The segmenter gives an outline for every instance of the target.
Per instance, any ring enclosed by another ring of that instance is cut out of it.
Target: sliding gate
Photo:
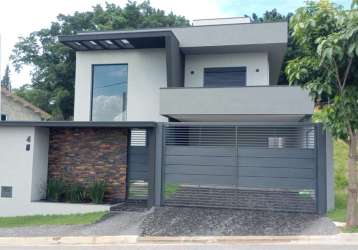
[[[164,178],[163,193],[164,204],[174,206],[188,206],[251,209],[299,212],[316,212],[317,188],[317,156],[316,129],[315,125],[213,125],[182,123],[169,123],[164,125],[163,152],[163,174]]]

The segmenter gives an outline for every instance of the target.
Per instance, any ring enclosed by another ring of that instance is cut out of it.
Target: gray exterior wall
[[[40,115],[32,110],[17,102],[13,99],[12,98],[7,96],[2,93],[1,96],[1,104],[0,106],[1,110],[1,114],[5,114],[7,116],[7,120],[18,121],[40,121],[42,120]]]
[[[249,87],[227,88],[184,88],[160,89],[160,114],[178,119],[185,119],[185,121],[190,121],[190,117],[203,115],[210,116],[220,115],[223,120],[220,121],[226,121],[223,116],[227,115],[258,115],[257,119],[266,115],[282,115],[286,116],[293,115],[300,117],[313,114],[314,104],[307,92],[298,87],[276,86],[278,87]],[[207,121],[211,121],[209,116]]]

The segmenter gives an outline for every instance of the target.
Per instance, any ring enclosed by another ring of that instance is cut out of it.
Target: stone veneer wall
[[[116,202],[126,199],[127,150],[127,142],[128,130],[121,128],[51,128],[50,133],[49,160],[48,175],[49,179],[60,179],[68,183],[79,183],[87,187],[96,180],[101,180],[105,181],[107,189],[105,199],[108,202]]]

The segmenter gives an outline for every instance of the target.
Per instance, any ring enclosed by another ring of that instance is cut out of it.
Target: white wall
[[[13,198],[0,198],[0,207],[2,207],[3,202],[15,204],[22,204],[31,200],[31,181],[33,157],[33,140],[35,132],[35,129],[30,127],[0,127],[0,186],[13,186]],[[25,150],[28,143],[26,140],[31,135],[31,149],[29,152]]]
[[[31,201],[37,201],[46,198],[46,190],[48,170],[48,160],[49,138],[49,128],[35,128],[35,135],[33,139],[34,140],[33,145],[33,159],[32,172]]]
[[[102,51],[77,52],[76,59],[75,103],[74,121],[89,121],[90,117],[91,99],[92,64],[128,64],[128,83],[127,106],[127,121],[167,121],[167,119],[159,115],[159,88],[167,86],[166,61],[166,56],[165,49],[141,49],[139,50]]]
[[[204,68],[209,67],[236,67],[247,66],[247,86],[262,86],[269,85],[269,68],[268,57],[267,53],[228,53],[226,54],[214,54],[186,55],[185,66],[185,87],[203,87],[204,72]],[[259,72],[256,72],[256,69],[259,69]],[[191,71],[194,71],[194,74],[191,74]]]

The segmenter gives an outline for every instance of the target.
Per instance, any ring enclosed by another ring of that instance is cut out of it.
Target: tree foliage
[[[306,6],[298,9],[296,13],[291,19],[290,24],[294,40],[300,48],[301,54],[289,62],[286,71],[290,84],[301,85],[308,90],[313,98],[322,105],[322,117],[324,124],[329,128],[333,135],[346,141],[350,145],[349,160],[349,170],[348,174],[349,180],[348,212],[347,225],[352,226],[358,225],[357,194],[357,150],[358,128],[358,67],[357,63],[358,53],[358,18],[357,1],[352,3],[352,9],[347,11],[327,0],[322,0],[318,2],[308,2]]]
[[[7,65],[5,71],[4,75],[0,83],[2,87],[6,88],[7,90],[11,91],[11,85],[10,72],[9,65]]]
[[[288,35],[288,39],[287,50],[282,64],[278,82],[279,85],[287,85],[288,81],[286,76],[284,70],[287,65],[287,62],[291,60],[301,53],[299,48],[294,41],[292,37],[292,30],[290,26],[289,28]],[[277,9],[273,9],[269,11],[265,11],[261,18],[255,13],[253,13],[251,17],[252,21],[256,23],[271,22],[289,22],[291,17],[293,16],[293,13],[289,13],[286,15],[284,15],[278,12]]]
[[[164,11],[151,7],[149,0],[139,4],[135,2],[129,1],[123,8],[115,4],[106,3],[105,6],[97,5],[93,7],[92,11],[84,12],[76,12],[72,15],[58,15],[57,20],[51,24],[49,28],[45,28],[31,33],[28,37],[22,37],[16,45],[11,56],[11,59],[16,70],[20,72],[24,65],[30,65],[34,68],[31,73],[32,78],[32,82],[31,86],[24,86],[16,92],[18,94],[51,114],[56,119],[71,119],[73,115],[74,97],[75,61],[75,52],[58,42],[57,35],[67,35],[74,34],[85,31],[97,31],[123,29],[131,29],[153,27],[160,27],[183,26],[189,25],[189,22],[184,17],[175,15],[172,13],[166,14]]]

